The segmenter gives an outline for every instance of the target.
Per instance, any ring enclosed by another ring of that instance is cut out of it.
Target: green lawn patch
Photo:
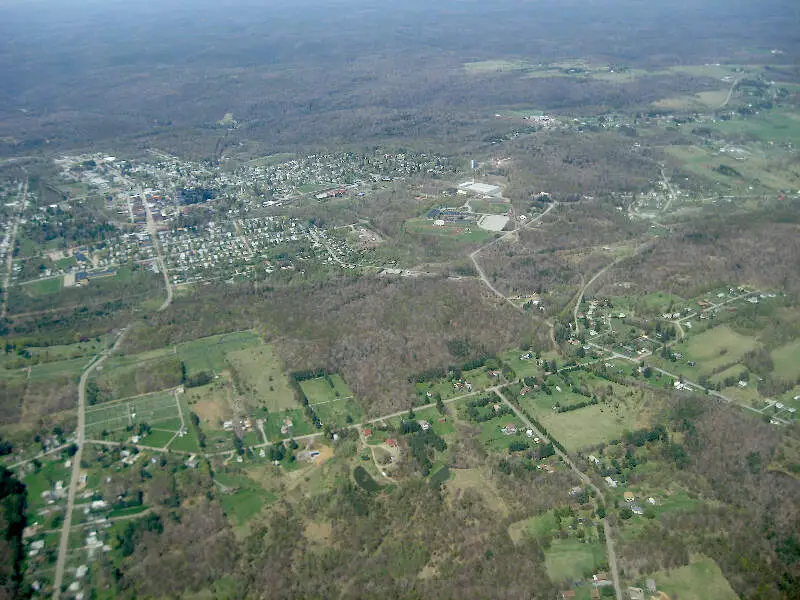
[[[149,434],[140,439],[139,443],[142,445],[157,448],[162,448],[168,444],[175,434],[175,431],[166,431],[157,429],[153,429]]]
[[[314,433],[318,430],[308,421],[303,410],[298,408],[268,414],[266,418],[264,427],[268,440],[281,439]],[[289,422],[291,420],[291,425],[286,432],[282,432],[282,427]]]
[[[655,580],[658,590],[663,591],[671,598],[678,598],[682,600],[737,600],[737,596],[713,559],[703,557],[686,566],[666,571],[661,571],[654,573],[649,577]]]
[[[800,339],[799,339],[773,350],[771,354],[774,365],[774,374],[779,378],[790,381],[797,379],[800,375]]]
[[[238,525],[244,524],[256,515],[264,505],[264,498],[265,492],[248,487],[239,489],[236,492],[220,494],[220,501],[226,515]]]
[[[61,291],[63,278],[61,277],[53,277],[24,284],[20,290],[32,296],[44,296],[58,293]]]
[[[597,542],[583,543],[576,540],[553,540],[550,548],[545,551],[545,562],[548,574],[551,580],[556,583],[576,580],[590,575],[604,565],[607,561],[604,544]]]

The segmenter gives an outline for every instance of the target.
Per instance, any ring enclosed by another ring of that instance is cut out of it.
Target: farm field
[[[188,377],[204,370],[216,375],[227,368],[226,357],[229,353],[259,346],[262,342],[260,337],[252,331],[242,331],[212,336],[176,345],[177,354],[186,367]]]
[[[362,414],[361,408],[344,380],[337,374],[299,382],[301,388],[322,423],[334,425],[340,427],[360,421]]]
[[[700,557],[688,565],[668,571],[659,571],[649,576],[655,580],[658,590],[664,592],[671,598],[678,598],[682,600],[734,600],[738,598],[716,563],[710,558]]]
[[[595,571],[607,562],[604,544],[597,542],[584,543],[576,540],[553,540],[552,545],[545,552],[545,561],[549,577],[555,582],[571,582]]]
[[[686,347],[688,357],[698,363],[701,374],[710,374],[714,370],[724,365],[738,362],[746,353],[754,349],[757,345],[755,338],[742,335],[725,325],[721,325],[689,338]]]
[[[156,427],[160,423],[170,421],[173,426],[177,423],[175,430],[180,426],[179,421],[174,420],[180,417],[177,402],[173,392],[162,392],[110,403],[87,407],[86,413],[86,430],[87,436],[98,436],[104,431],[112,433],[126,430],[127,427],[143,423]]]
[[[292,408],[298,406],[282,363],[271,345],[264,345],[235,351],[227,353],[227,359],[233,379],[239,392],[248,397],[251,404],[265,407],[270,411],[278,411]]]
[[[597,404],[566,412],[558,413],[552,410],[552,400],[541,393],[534,398],[525,396],[520,402],[523,407],[529,410],[534,417],[545,426],[553,437],[571,451],[619,438],[624,431],[636,429],[646,424],[646,420],[640,413],[637,406],[623,406],[617,409],[605,404]]]

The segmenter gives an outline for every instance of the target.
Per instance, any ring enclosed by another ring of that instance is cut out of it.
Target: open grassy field
[[[88,407],[86,411],[86,426],[87,436],[99,436],[102,431],[114,432],[124,430],[130,425],[146,423],[155,428],[168,421],[174,426],[179,415],[178,407],[175,395],[171,392],[160,392],[154,394]]]
[[[782,379],[790,381],[800,377],[800,339],[773,350],[771,354],[774,365],[774,371],[775,375]]]
[[[658,591],[663,591],[671,598],[678,598],[682,600],[737,600],[737,596],[713,559],[703,557],[699,557],[686,566],[668,571],[660,571],[649,576],[656,581]]]
[[[570,581],[581,578],[594,571],[606,562],[605,545],[597,542],[591,543],[585,543],[575,540],[553,540],[551,547],[545,551],[545,561],[549,577],[555,582]]]
[[[509,535],[516,545],[523,540],[525,536],[530,536],[539,539],[544,537],[557,528],[555,517],[553,511],[548,511],[547,513],[528,518],[511,524],[508,529]]]
[[[241,331],[198,339],[177,345],[176,350],[178,355],[186,366],[187,376],[203,371],[218,373],[227,368],[226,357],[229,353],[259,346],[262,342],[260,337],[253,331]]]
[[[66,376],[77,379],[89,361],[88,357],[67,360],[36,365],[30,368],[30,380],[34,381],[50,379],[55,377]]]
[[[227,353],[227,360],[237,388],[239,392],[249,398],[252,405],[264,406],[270,411],[278,411],[293,408],[297,406],[293,391],[289,386],[289,380],[282,363],[271,345],[264,345],[231,352]]]
[[[442,226],[434,226],[433,221],[423,218],[416,218],[405,221],[404,228],[408,233],[412,233],[428,235],[433,235],[444,238],[463,243],[479,243],[492,239],[493,233],[483,230],[475,222],[464,225],[450,223],[446,223]]]
[[[725,325],[720,325],[690,338],[687,343],[687,353],[690,358],[698,363],[701,373],[709,374],[714,370],[724,365],[738,362],[746,353],[754,349],[757,344],[754,338],[742,335]]]
[[[512,207],[510,203],[498,202],[493,202],[481,199],[470,199],[470,205],[473,212],[487,214],[504,214],[509,211]]]
[[[361,420],[362,412],[358,403],[354,398],[350,389],[340,375],[336,374],[328,376],[300,382],[301,388],[323,424],[330,424],[341,427]]]
[[[464,63],[463,67],[466,73],[470,75],[486,74],[491,73],[513,72],[526,71],[533,69],[537,66],[525,60],[517,59],[496,59],[481,61]]]
[[[544,394],[538,394],[534,397],[524,397],[519,403],[531,412],[535,418],[545,426],[553,437],[571,451],[620,438],[624,430],[632,430],[645,425],[646,419],[637,403],[632,403],[628,406],[623,405],[618,408],[602,404],[598,404],[558,414],[552,410],[552,399]]]
[[[149,446],[155,448],[161,448],[167,445],[175,435],[175,431],[170,431],[161,429],[153,428],[151,432],[140,440],[140,445]]]
[[[45,279],[39,280],[20,286],[20,291],[32,296],[43,296],[52,294],[56,294],[62,290],[62,277],[52,277]]]
[[[451,479],[445,484],[447,491],[451,498],[460,491],[471,489],[478,493],[484,500],[488,506],[497,511],[504,517],[508,515],[509,511],[508,507],[500,494],[491,482],[491,478],[483,473],[481,469],[460,469],[450,468]]]
[[[273,440],[296,436],[311,434],[316,432],[315,426],[306,419],[304,411],[299,408],[268,413],[265,422],[264,429],[268,440]],[[281,429],[283,424],[289,420],[292,424],[287,433],[282,433]]]

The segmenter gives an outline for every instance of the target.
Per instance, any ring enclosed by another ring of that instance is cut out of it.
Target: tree
[[[621,509],[619,513],[620,518],[624,520],[627,520],[633,517],[633,512],[630,508],[626,506]]]

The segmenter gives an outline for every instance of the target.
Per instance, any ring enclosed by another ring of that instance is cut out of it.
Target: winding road
[[[613,532],[607,517],[603,517],[603,522],[609,566],[617,600],[624,600],[618,569],[613,539]],[[567,454],[563,452],[553,444],[554,451],[563,461],[579,478],[584,484],[592,489],[596,495],[593,501],[596,510],[598,507],[597,498],[601,500],[603,508],[607,506],[605,497],[601,489],[595,485],[588,475],[581,471],[577,467]],[[520,410],[502,394],[498,387],[493,390],[497,395],[515,414],[518,418],[540,438],[552,444],[552,441],[531,422],[524,413]]]
[[[537,223],[554,208],[559,204],[554,200],[547,209],[523,225],[505,233],[472,252],[469,256],[482,282],[496,295],[512,306],[517,310],[522,310],[517,305],[495,287],[488,278],[477,260],[479,254],[490,247],[518,233],[520,230],[525,229]]]

